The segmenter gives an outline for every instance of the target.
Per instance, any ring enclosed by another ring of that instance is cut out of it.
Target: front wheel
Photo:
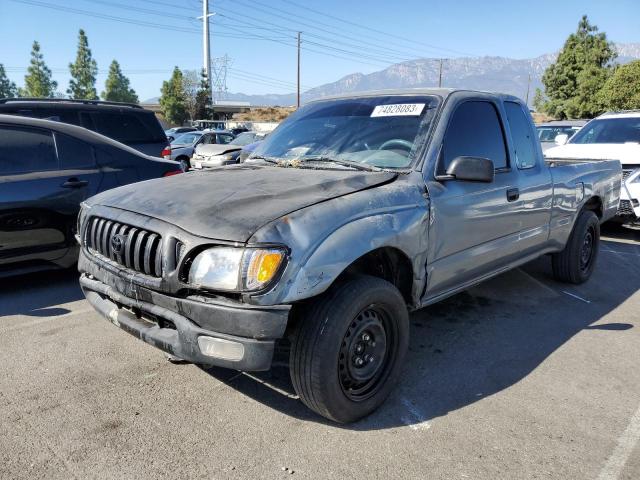
[[[409,323],[408,313],[403,297],[395,287],[385,280],[368,276],[354,276],[332,286],[330,290],[310,304],[306,310],[307,315],[301,319],[293,338],[290,361],[292,383],[302,402],[317,413],[331,420],[342,423],[353,422],[369,414],[381,405],[392,390],[399,375],[408,345]]]
[[[600,231],[599,219],[593,211],[584,210],[579,215],[564,250],[552,255],[552,267],[554,276],[557,280],[568,283],[581,284],[588,280],[593,272],[599,251]]]

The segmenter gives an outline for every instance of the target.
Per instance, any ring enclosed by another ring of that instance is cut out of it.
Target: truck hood
[[[617,144],[573,144],[569,143],[564,145],[551,148],[544,151],[545,158],[578,159],[583,158],[587,159],[606,160],[618,160],[624,165],[640,165],[640,144],[635,143]]]
[[[88,205],[101,205],[126,210],[156,218],[179,227],[192,234],[214,239],[245,242],[262,226],[289,213],[311,205],[390,182],[396,178],[397,174],[386,172],[367,172],[347,170],[316,170],[242,164],[177,175],[171,177],[132,184],[104,192],[86,201]]]

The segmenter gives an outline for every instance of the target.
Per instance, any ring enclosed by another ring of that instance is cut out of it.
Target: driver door
[[[501,106],[490,99],[466,99],[453,108],[444,135],[436,169],[437,174],[443,174],[453,159],[459,156],[470,156],[488,158],[494,163],[495,175],[492,183],[486,183],[452,180],[427,182],[431,200],[431,222],[429,233],[428,283],[425,297],[432,299],[464,285],[471,283],[503,267],[507,263],[516,246],[518,235],[522,227],[519,212],[522,206],[517,189],[518,183],[517,170],[510,167],[504,124],[501,119]]]

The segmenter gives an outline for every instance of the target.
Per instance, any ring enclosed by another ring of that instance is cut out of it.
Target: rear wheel
[[[185,172],[189,170],[191,166],[190,163],[190,159],[187,157],[179,157],[177,160],[180,164],[183,171]]]
[[[393,388],[398,377],[407,348],[409,327],[408,313],[402,294],[391,284],[381,279],[367,276],[355,276],[335,285],[325,294],[314,301],[306,310],[307,315],[301,320],[293,339],[290,359],[292,383],[302,402],[317,413],[331,420],[343,423],[355,421],[369,414],[382,404]]]
[[[595,266],[599,250],[600,232],[600,226],[598,217],[593,211],[585,210],[580,213],[573,230],[563,251],[552,255],[552,267],[554,276],[557,280],[569,283],[580,284],[589,279]]]

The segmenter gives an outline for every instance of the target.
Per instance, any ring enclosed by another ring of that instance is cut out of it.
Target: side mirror
[[[444,176],[436,177],[437,180],[454,180],[465,181],[484,182],[489,183],[493,181],[494,177],[494,165],[492,161],[488,159],[480,157],[461,156],[453,159],[450,164]]]
[[[559,134],[555,137],[554,141],[556,145],[560,146],[566,144],[569,138],[570,137],[566,134]]]

